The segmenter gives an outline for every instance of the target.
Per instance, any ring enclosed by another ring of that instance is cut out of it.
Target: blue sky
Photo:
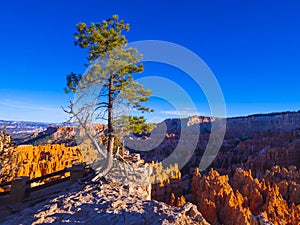
[[[254,113],[293,110],[300,110],[299,84],[300,80],[300,2],[296,0],[282,1],[271,0],[259,1],[205,0],[139,1],[104,1],[46,0],[44,1],[2,1],[0,9],[0,25],[1,29],[0,42],[0,119],[60,122],[68,118],[59,107],[66,106],[71,98],[63,92],[66,82],[66,75],[72,72],[84,72],[85,51],[73,45],[75,26],[79,21],[88,22],[97,22],[117,14],[132,26],[127,36],[129,41],[148,40],[162,40],[176,43],[190,49],[203,59],[213,72],[222,88],[226,104],[228,116],[246,115]],[[161,75],[173,80],[187,90],[200,113],[210,115],[204,94],[180,71],[165,65],[146,63],[144,75]],[[161,99],[153,98],[149,104],[157,111],[152,117],[174,117],[172,107]],[[182,111],[189,110],[182,102]]]

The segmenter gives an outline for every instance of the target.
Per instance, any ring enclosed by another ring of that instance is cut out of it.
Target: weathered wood
[[[28,181],[28,185],[29,184],[36,182],[42,181],[42,180],[56,176],[65,174],[66,173],[71,171],[71,168],[66,168],[63,170],[57,171],[50,174],[45,175],[37,178],[34,178]]]
[[[32,186],[29,190],[30,193],[35,191],[40,190],[44,188],[52,186],[58,184],[62,183],[66,181],[70,180],[70,177],[67,177],[59,179],[49,182],[48,182],[44,184],[33,187]]]
[[[29,179],[29,177],[27,176],[21,176],[23,177],[18,177],[13,180],[11,185],[11,189],[9,195],[9,203],[11,204],[20,202],[25,198],[26,194],[26,190],[29,189],[29,184],[28,186],[27,182]]]
[[[8,182],[4,182],[0,184],[0,187],[9,186],[10,186],[12,182],[10,181]]]
[[[9,200],[10,198],[12,203],[15,202],[22,201],[22,197],[23,199],[27,192],[28,193],[45,188],[46,187],[61,183],[66,181],[71,180],[71,183],[73,183],[85,177],[85,176],[88,172],[91,176],[88,176],[91,178],[95,173],[89,169],[91,171],[87,172],[86,169],[86,165],[83,163],[74,163],[71,168],[66,168],[62,170],[54,172],[50,174],[49,174],[29,180],[29,177],[18,177],[13,180],[14,181],[5,182],[0,184],[0,187],[11,186],[10,191],[0,193],[0,196],[9,195]],[[71,172],[71,176],[63,178],[59,178],[52,181],[45,183],[47,184],[42,184],[35,187],[30,187],[30,184],[43,181],[43,180],[57,176],[63,176],[66,172]]]
[[[83,163],[76,163],[72,165],[71,172],[71,177],[70,179],[71,183],[74,183],[78,181],[78,179],[80,179],[84,177],[85,173],[85,164]]]

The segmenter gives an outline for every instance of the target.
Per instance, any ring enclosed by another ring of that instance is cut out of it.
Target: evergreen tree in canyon
[[[64,110],[70,114],[72,119],[78,123],[84,130],[87,136],[102,157],[106,158],[106,162],[100,171],[103,176],[107,173],[113,165],[114,147],[116,136],[116,132],[126,134],[130,132],[138,133],[149,132],[153,126],[147,124],[143,116],[130,115],[129,110],[145,112],[150,112],[154,111],[145,105],[151,94],[151,90],[146,89],[139,83],[134,80],[133,74],[137,74],[143,72],[142,56],[137,49],[131,48],[125,48],[128,42],[123,33],[129,31],[129,24],[127,24],[116,15],[111,16],[113,17],[98,23],[90,23],[89,25],[81,22],[76,25],[77,31],[75,34],[75,45],[87,50],[87,58],[88,62],[85,64],[88,68],[84,75],[72,73],[67,76],[67,86],[64,92],[73,93],[78,97],[71,101],[69,110]],[[107,139],[104,153],[102,148],[89,128],[89,124],[93,123],[92,118],[100,119],[107,122],[107,128],[106,133]]]

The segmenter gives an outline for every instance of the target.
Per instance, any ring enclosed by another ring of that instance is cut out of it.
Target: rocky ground
[[[147,194],[141,186],[137,185],[123,185],[112,182],[109,183],[100,181],[95,183],[90,182],[83,184],[76,184],[70,187],[70,190],[62,193],[55,197],[49,197],[49,199],[38,204],[32,207],[27,208],[7,217],[0,223],[4,225],[19,224],[86,224],[140,224],[195,224],[206,225],[208,224],[195,205],[188,203],[180,208],[172,207],[164,203],[153,200],[146,200]]]

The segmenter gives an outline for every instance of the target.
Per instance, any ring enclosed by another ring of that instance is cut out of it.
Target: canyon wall
[[[11,181],[14,177],[23,176],[29,176],[30,178],[34,178],[38,177],[57,171],[61,170],[68,167],[71,167],[73,162],[83,162],[83,156],[80,151],[79,147],[67,147],[64,145],[55,144],[51,145],[47,145],[39,146],[26,145],[22,145],[15,147],[9,147],[6,151],[6,155],[2,162],[1,172],[0,177],[0,183],[6,181]]]
[[[278,113],[263,115],[256,115],[245,117],[230,118],[226,120],[226,133],[221,148],[213,162],[210,166],[207,171],[211,168],[217,168],[221,174],[226,174],[233,175],[237,166],[247,170],[251,169],[254,177],[261,179],[265,171],[272,168],[275,165],[286,167],[293,165],[299,168],[300,164],[300,112],[290,112],[286,113]],[[185,166],[181,170],[183,174],[188,174],[191,167],[198,167],[202,156],[206,148],[210,135],[211,124],[219,119],[195,116],[183,120],[177,119],[168,119],[157,125],[157,128],[148,137],[143,139],[129,140],[130,146],[133,146],[132,150],[151,146],[151,143],[161,143],[149,151],[137,151],[146,162],[157,161],[162,161],[171,155],[176,159],[184,160],[188,161]],[[192,153],[185,152],[196,139],[197,143]],[[175,153],[175,149],[181,149]],[[181,135],[183,133],[190,135]]]

